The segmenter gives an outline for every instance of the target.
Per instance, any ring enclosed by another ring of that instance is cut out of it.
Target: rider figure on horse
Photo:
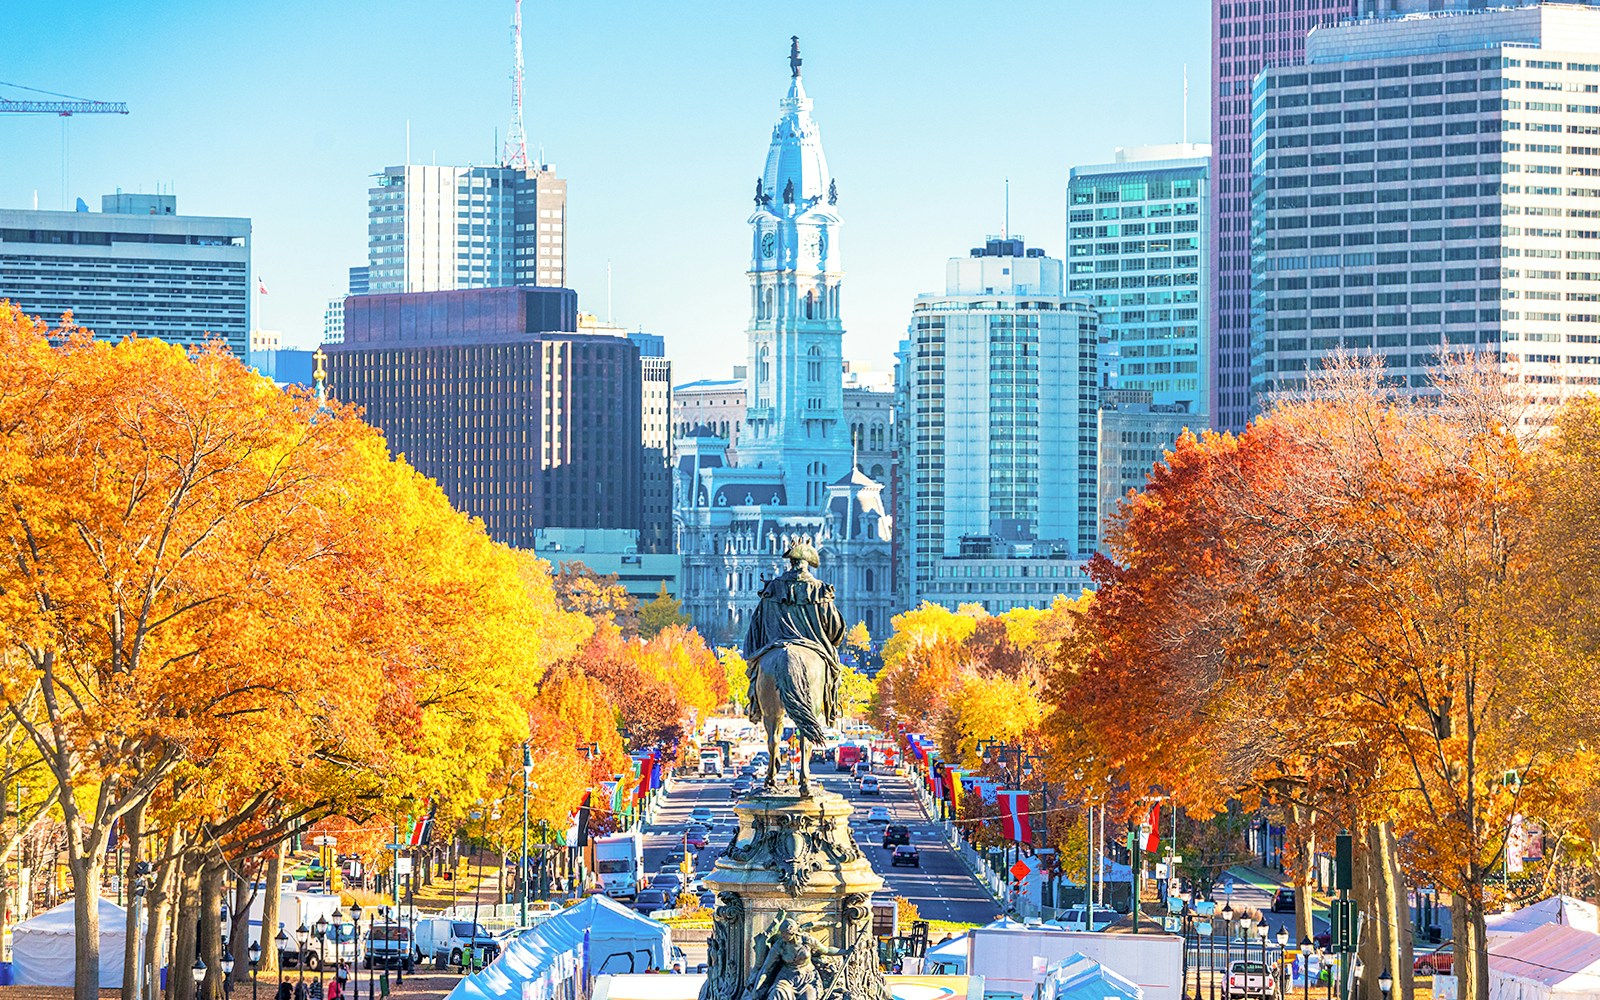
[[[820,563],[815,547],[798,541],[785,554],[791,568],[764,585],[757,610],[752,617],[743,648],[749,683],[748,714],[753,723],[767,722],[769,733],[779,724],[781,714],[788,714],[803,742],[818,746],[827,739],[823,727],[837,722],[840,712],[840,663],[837,651],[845,636],[845,624],[834,602],[834,589],[809,572]],[[809,690],[811,683],[803,670],[762,671],[761,658],[779,648],[798,655],[801,650],[816,654],[824,666],[821,691]],[[761,685],[764,673],[780,697],[781,707],[769,704],[763,708]]]

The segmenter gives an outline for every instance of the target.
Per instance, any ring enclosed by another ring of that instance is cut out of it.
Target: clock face
[[[761,251],[763,258],[770,259],[774,257],[775,252],[776,238],[775,233],[769,231],[762,235],[760,241]]]
[[[822,240],[820,232],[813,230],[806,233],[802,238],[802,245],[807,256],[811,258],[817,258],[821,256]]]

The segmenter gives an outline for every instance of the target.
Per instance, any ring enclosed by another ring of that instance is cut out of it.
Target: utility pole
[[[528,905],[528,840],[529,822],[528,817],[529,781],[532,765],[529,742],[523,742],[523,789],[522,840],[518,882],[520,893],[520,916],[519,927],[527,927]]]

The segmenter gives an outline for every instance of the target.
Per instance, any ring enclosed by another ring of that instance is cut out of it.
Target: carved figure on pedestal
[[[800,541],[786,552],[791,568],[762,587],[760,603],[750,622],[743,650],[747,665],[749,718],[765,727],[769,748],[769,767],[764,786],[771,791],[777,784],[778,738],[785,713],[793,723],[799,740],[799,787],[802,797],[809,797],[808,746],[821,744],[826,738],[824,726],[836,723],[840,713],[840,664],[837,651],[845,636],[844,622],[834,602],[834,589],[811,574],[808,567],[820,564],[815,548]]]
[[[740,967],[739,933],[744,921],[744,902],[736,893],[724,892],[719,894],[714,914],[712,935],[708,943],[708,974],[699,994],[700,1000],[711,1000],[715,998],[736,996],[743,982],[743,971]]]
[[[831,994],[831,985],[838,968],[827,959],[841,954],[841,950],[829,948],[811,934],[796,919],[785,917],[774,923],[767,936],[765,954],[758,953],[758,967],[748,982],[742,1000],[823,1000]]]

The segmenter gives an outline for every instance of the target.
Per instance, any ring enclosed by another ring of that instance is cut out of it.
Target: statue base
[[[802,798],[794,788],[750,794],[735,804],[740,831],[703,881],[719,897],[708,947],[708,975],[699,1000],[765,1000],[778,997],[810,1000],[889,1000],[890,995],[879,966],[876,941],[872,931],[871,896],[884,885],[850,835],[848,819],[854,810],[840,795],[814,787],[813,795]]]

